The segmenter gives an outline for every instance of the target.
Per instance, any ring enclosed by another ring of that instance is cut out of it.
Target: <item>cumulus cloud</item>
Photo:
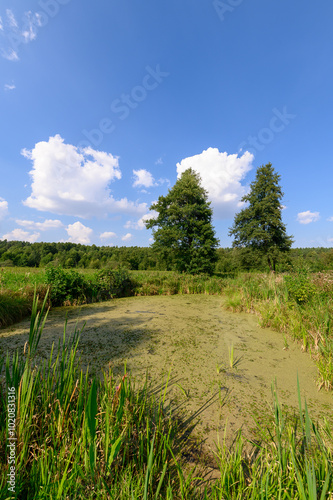
[[[133,170],[133,172],[135,179],[133,185],[133,187],[151,187],[155,185],[155,181],[151,173],[148,171],[144,169],[139,169],[141,170]]]
[[[304,212],[298,213],[297,217],[297,221],[302,224],[308,224],[312,222],[318,221],[320,217],[319,212],[316,212],[306,211]]]
[[[118,158],[109,153],[95,150],[90,147],[80,149],[70,144],[66,144],[59,134],[49,138],[48,142],[38,142],[31,151],[23,149],[21,154],[33,162],[33,167],[30,173],[32,180],[32,193],[23,203],[28,207],[57,214],[75,216],[86,218],[94,216],[104,216],[110,213],[125,213],[129,214],[144,213],[147,209],[147,203],[137,204],[124,198],[117,200],[110,193],[109,185],[112,181],[122,178],[118,163]]]
[[[136,187],[147,187],[145,188],[153,187],[166,183],[170,184],[170,180],[161,178],[156,181],[153,176],[150,172],[144,169],[139,169],[141,170],[133,170],[133,173],[135,178],[134,182],[132,186],[135,188]],[[141,191],[147,193],[146,189]]]
[[[2,198],[0,196],[0,220],[4,218],[8,213],[8,202]]]
[[[333,222],[333,216],[332,216],[327,219],[327,220],[331,222]]]
[[[66,229],[67,233],[68,233],[69,237],[68,241],[74,243],[78,243],[87,245],[91,243],[90,236],[92,235],[93,231],[92,229],[88,227],[83,225],[81,222],[78,221],[74,223],[69,225]]]
[[[130,233],[128,233],[121,238],[123,242],[124,241],[128,241],[132,239],[132,234]]]
[[[103,240],[112,239],[110,238],[115,238],[117,237],[116,233],[112,232],[104,232],[100,234],[100,239]]]
[[[161,157],[159,158],[155,161],[155,165],[162,165],[163,163],[163,161]]]
[[[155,218],[158,216],[158,212],[157,212],[153,210],[152,211],[148,213],[143,215],[140,219],[135,222],[133,221],[127,221],[125,225],[124,226],[125,228],[130,229],[130,228],[139,230],[146,229],[145,223],[148,219]]]
[[[199,174],[202,180],[202,185],[208,193],[209,202],[211,200],[214,210],[214,215],[220,218],[230,218],[242,205],[240,200],[246,191],[245,187],[241,182],[252,168],[252,164],[254,157],[251,153],[246,152],[240,157],[236,154],[229,155],[225,152],[221,152],[216,148],[209,148],[200,154],[183,159],[177,166],[178,179],[186,169],[191,168]]]
[[[37,222],[26,220],[16,220],[16,223],[26,229],[31,230],[35,230],[44,231],[54,229],[58,229],[62,227],[63,227],[63,223],[59,220],[46,219],[44,222]]]
[[[19,228],[18,228],[8,233],[3,235],[1,239],[3,240],[12,241],[16,240],[17,241],[26,241],[32,243],[36,242],[40,235],[41,234],[37,232],[33,233],[30,233]]]

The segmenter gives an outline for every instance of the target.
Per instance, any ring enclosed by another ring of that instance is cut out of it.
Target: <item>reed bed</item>
[[[304,272],[285,275],[245,274],[241,275],[236,279],[230,281],[225,291],[226,298],[225,307],[235,311],[242,311],[256,313],[259,317],[259,322],[262,327],[269,327],[288,335],[301,344],[302,350],[308,351],[315,360],[318,367],[318,386],[330,391],[333,387],[333,273],[331,272],[308,275]]]
[[[26,268],[2,268],[0,271],[0,328],[10,325],[21,320],[30,315],[32,307],[35,290],[37,290],[41,302],[47,293],[47,286],[45,283],[45,276],[42,270]]]
[[[176,272],[138,272],[132,271],[131,276],[133,283],[133,291],[134,295],[164,295],[187,294],[201,294],[214,295],[221,294],[227,282],[226,279],[214,276],[181,274]]]
[[[53,306],[70,305],[76,305],[111,299],[115,297],[149,295],[200,294],[221,294],[227,282],[224,278],[205,276],[201,275],[195,276],[173,272],[159,272],[135,271],[129,272],[125,269],[93,271],[84,271],[68,270],[50,267],[46,270],[35,270],[31,271],[26,268],[9,268],[0,270],[0,328],[7,326],[28,316],[31,311],[34,291],[37,287],[39,297],[44,297],[49,286],[51,290],[49,303]]]

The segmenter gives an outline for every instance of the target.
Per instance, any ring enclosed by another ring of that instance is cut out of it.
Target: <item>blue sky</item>
[[[333,5],[331,0],[323,0],[319,3],[281,0],[168,0],[111,2],[80,0],[4,0],[0,8],[0,172],[0,239],[35,241],[70,241],[87,244],[149,246],[152,234],[143,225],[151,203],[173,186],[181,172],[190,166],[200,173],[214,211],[214,225],[222,247],[232,246],[228,231],[259,165],[270,162],[280,175],[284,198],[283,220],[297,247],[333,247],[333,161],[329,148],[332,140],[333,82],[333,40],[332,31]]]

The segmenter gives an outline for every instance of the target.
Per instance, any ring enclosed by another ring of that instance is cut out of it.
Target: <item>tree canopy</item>
[[[250,184],[250,192],[242,198],[242,202],[246,202],[250,204],[238,213],[235,217],[233,225],[228,234],[235,237],[233,244],[234,247],[250,247],[258,250],[267,256],[268,263],[271,270],[275,270],[275,266],[278,254],[280,252],[288,251],[292,244],[292,237],[286,235],[286,227],[283,223],[281,214],[282,210],[281,202],[283,193],[279,184],[280,176],[274,170],[271,163],[258,167],[255,180]]]
[[[156,251],[160,252],[168,262],[169,267],[174,268],[181,272],[196,273],[212,273],[216,262],[218,258],[216,250],[218,243],[212,223],[212,210],[208,201],[207,193],[201,185],[201,178],[191,167],[184,172],[166,196],[160,196],[157,202],[149,208],[157,212],[157,217],[149,219],[146,223],[147,228],[158,228],[153,230],[154,242],[152,246]]]

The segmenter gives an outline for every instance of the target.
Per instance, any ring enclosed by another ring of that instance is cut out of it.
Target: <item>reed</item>
[[[252,273],[240,275],[236,278],[229,281],[225,291],[225,300],[224,307],[238,312],[243,311],[257,314],[260,326],[272,328],[283,333],[285,340],[285,347],[287,347],[287,336],[300,343],[302,350],[308,351],[316,362],[318,367],[318,387],[331,390],[333,386],[333,371],[332,367],[333,351],[333,344],[331,340],[333,333],[333,275],[320,273],[309,276],[303,273],[290,275],[269,275]]]

